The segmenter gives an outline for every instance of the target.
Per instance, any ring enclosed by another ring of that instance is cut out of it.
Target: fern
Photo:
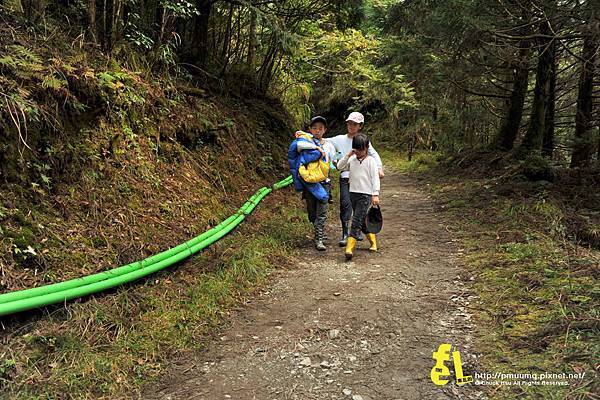
[[[42,87],[45,88],[50,88],[56,90],[58,90],[64,87],[66,83],[64,80],[56,78],[56,77],[51,75],[49,76],[45,76],[42,80]]]
[[[73,65],[68,64],[64,63],[66,64],[62,64],[62,69],[68,73],[68,74],[72,74],[75,70],[75,67],[71,66]]]
[[[70,74],[75,71],[75,67],[59,58],[52,58],[48,61],[50,61],[56,69],[64,71]]]
[[[131,76],[126,72],[120,71],[113,71],[112,74],[115,78],[121,81],[127,82],[133,80]]]
[[[40,57],[32,51],[20,45],[12,45],[8,47],[15,53],[15,54],[19,56],[19,58],[27,61],[30,63],[37,64],[42,64],[42,61]]]
[[[9,56],[3,56],[5,57],[0,57],[0,65],[3,66],[14,68],[17,66],[17,62],[13,57]]]
[[[106,72],[101,72],[97,74],[98,81],[99,80],[100,87],[107,87],[111,89],[115,89],[115,83],[113,82],[117,79],[114,76]]]

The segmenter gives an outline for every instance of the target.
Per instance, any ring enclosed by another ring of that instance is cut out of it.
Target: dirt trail
[[[465,310],[469,278],[459,264],[460,249],[433,207],[433,203],[415,181],[401,174],[388,173],[382,184],[382,208],[384,215],[384,229],[379,236],[380,253],[369,254],[366,243],[359,243],[353,262],[345,262],[342,250],[337,245],[338,232],[332,228],[328,233],[331,238],[327,252],[321,253],[309,249],[311,262],[298,261],[296,269],[276,271],[270,286],[242,311],[238,312],[206,351],[181,357],[160,382],[143,389],[142,399],[283,399],[371,399],[448,399],[477,397],[473,386],[459,387],[452,384],[439,388],[432,384],[429,375],[433,366],[432,353],[443,341],[460,347],[465,374],[472,370],[473,352],[470,346],[470,316]],[[337,214],[335,207],[329,217],[334,220]]]

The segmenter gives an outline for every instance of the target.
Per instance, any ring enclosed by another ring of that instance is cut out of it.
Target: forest
[[[189,80],[200,85],[227,86],[240,82],[253,93],[279,98],[298,125],[316,110],[326,116],[350,108],[365,110],[383,124],[386,139],[399,146],[460,151],[466,148],[487,148],[506,152],[512,150],[521,158],[541,156],[551,165],[588,168],[599,156],[598,133],[597,83],[598,11],[593,1],[446,1],[199,1],[162,1],[141,3],[133,1],[6,1],[2,5],[4,24],[13,16],[20,18],[22,28],[47,41],[66,34],[78,48],[96,52],[155,79]],[[89,110],[84,98],[69,97],[75,66],[55,58],[55,65],[37,66],[37,53],[15,40],[15,27],[7,24],[4,29],[6,52],[2,59],[2,70],[15,75],[15,80],[4,78],[3,130],[20,131],[27,120],[51,128],[55,112],[17,88],[27,80],[35,80],[68,106],[72,114]],[[119,81],[119,77],[102,76],[99,83],[109,86]],[[35,146],[20,139],[17,147]]]
[[[600,1],[591,0],[0,0],[0,294],[66,281],[131,263],[175,246],[227,219],[261,186],[269,187],[289,175],[286,152],[296,130],[306,130],[312,116],[327,118],[327,137],[345,134],[348,113],[356,110],[365,116],[364,130],[380,154],[388,176],[382,179],[384,220],[391,216],[381,253],[393,260],[408,260],[420,251],[392,243],[410,243],[404,230],[420,232],[422,245],[452,234],[444,243],[459,242],[457,252],[440,244],[433,263],[460,255],[462,276],[474,297],[466,302],[477,359],[466,363],[465,370],[585,373],[582,379],[565,387],[471,387],[473,399],[481,388],[484,398],[596,398],[599,319],[600,197]],[[295,265],[305,256],[310,231],[303,202],[292,191],[274,190],[241,230],[224,238],[188,262],[105,293],[0,318],[0,398],[114,398],[153,398],[147,382],[156,382],[181,351],[207,349],[233,313],[269,285],[278,264]],[[428,355],[416,364],[427,381],[441,335],[424,348]],[[460,398],[448,385],[443,392],[420,392],[407,398]],[[405,283],[416,291],[429,287],[416,268]],[[337,237],[337,190],[328,217]],[[292,398],[330,398],[308,389]],[[397,196],[416,208],[402,220],[394,220],[407,209]],[[439,224],[445,228],[436,234],[418,229]],[[412,203],[414,193],[428,193],[423,203]],[[386,392],[358,398],[397,398]],[[438,214],[435,220],[420,214],[430,208]],[[202,398],[223,398],[217,390]]]

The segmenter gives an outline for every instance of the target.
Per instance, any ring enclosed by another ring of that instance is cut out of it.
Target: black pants
[[[308,217],[310,222],[315,226],[315,240],[322,240],[323,238],[324,231],[327,218],[328,200],[320,201],[314,197],[314,195],[304,188],[303,192],[303,196],[306,201]],[[327,192],[330,193],[331,189],[331,184],[329,183],[323,182],[321,183]]]
[[[340,178],[339,182],[340,190],[340,219],[343,225],[344,224],[351,220],[352,216],[352,211],[353,207],[350,199],[349,184],[349,178]]]
[[[351,192],[349,194],[351,204],[353,211],[352,223],[350,231],[350,237],[358,238],[360,230],[365,234],[369,233],[366,226],[365,222],[365,218],[369,209],[371,205],[372,200],[372,196],[367,194]]]

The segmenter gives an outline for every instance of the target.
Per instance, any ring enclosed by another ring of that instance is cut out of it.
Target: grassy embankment
[[[138,260],[166,249],[203,232],[231,214],[260,186],[273,183],[285,175],[285,144],[289,137],[288,116],[277,101],[249,96],[240,85],[233,91],[198,86],[183,74],[154,74],[130,62],[104,56],[95,49],[77,45],[58,30],[32,35],[26,30],[5,25],[0,28],[0,134],[0,293],[81,277]],[[271,269],[282,265],[309,231],[288,189],[269,195],[240,228],[187,263],[109,293],[0,319],[0,398],[131,398],[142,381],[160,374],[172,354],[185,349],[202,347],[229,311],[245,301],[265,282]]]
[[[51,308],[48,315],[38,313],[9,334],[3,347],[2,384],[5,396],[25,399],[68,398],[112,398],[131,397],[142,383],[159,375],[172,355],[183,350],[201,349],[218,331],[219,325],[231,311],[253,296],[266,281],[272,268],[286,267],[286,262],[300,243],[306,241],[307,225],[300,215],[302,209],[290,204],[290,192],[271,194],[243,224],[240,228],[190,261],[141,281],[116,290],[112,293],[96,296],[58,308]]]
[[[593,178],[582,176],[575,185],[571,179],[557,177],[553,183],[545,181],[531,182],[517,174],[507,173],[518,169],[487,170],[482,174],[483,157],[469,167],[457,167],[438,154],[418,153],[410,163],[402,156],[384,150],[383,155],[386,164],[400,171],[410,173],[425,182],[436,200],[439,210],[456,232],[466,250],[465,260],[469,275],[475,277],[473,290],[479,301],[471,305],[475,319],[477,348],[481,355],[478,372],[531,373],[585,373],[584,379],[572,381],[570,386],[502,386],[488,388],[490,397],[496,399],[530,398],[549,399],[574,399],[593,398],[591,393],[598,393],[597,364],[600,354],[598,316],[600,291],[598,285],[600,251],[592,246],[594,232],[600,232],[598,221],[600,199]],[[577,237],[589,239],[587,243]]]

